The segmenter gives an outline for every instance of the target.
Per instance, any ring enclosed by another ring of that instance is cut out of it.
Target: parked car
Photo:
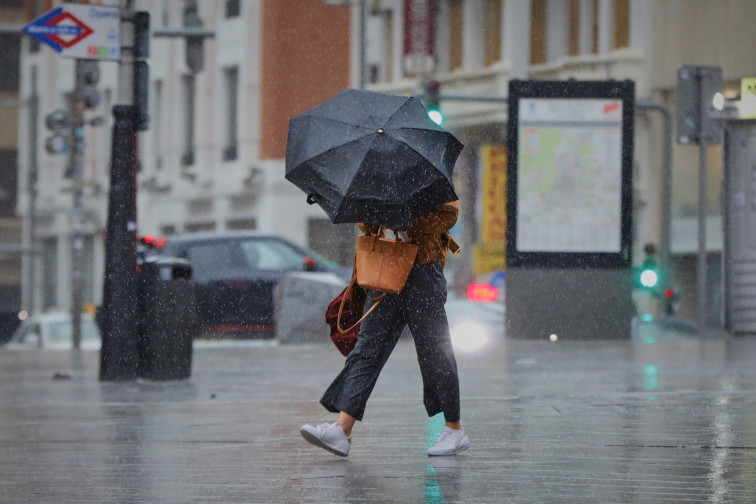
[[[4,348],[11,350],[27,350],[36,349],[59,350],[71,350],[73,346],[73,325],[71,313],[45,313],[31,316],[22,322]],[[83,314],[81,324],[81,340],[80,349],[85,350],[99,350],[101,346],[101,338],[99,329],[92,316],[88,314]]]
[[[192,266],[195,286],[196,313],[202,335],[214,337],[273,337],[275,333],[275,320],[273,298],[273,289],[287,272],[300,271],[344,273],[337,264],[327,260],[312,250],[295,244],[279,236],[259,234],[254,232],[228,232],[224,233],[194,233],[167,237],[165,246],[160,250],[160,254],[188,259]]]

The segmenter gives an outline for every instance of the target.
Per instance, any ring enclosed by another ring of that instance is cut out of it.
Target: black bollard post
[[[102,310],[99,320],[102,333],[102,346],[100,354],[100,369],[99,380],[104,381],[123,381],[136,379],[138,362],[137,337],[137,290],[136,271],[137,265],[135,208],[136,110],[134,106],[113,106],[115,120],[112,139],[110,189],[105,248],[105,273]]]

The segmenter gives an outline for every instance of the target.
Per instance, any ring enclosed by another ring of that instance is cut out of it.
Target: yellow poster
[[[480,238],[482,242],[491,244],[506,242],[506,210],[507,162],[507,154],[504,146],[496,145],[484,145],[481,149],[482,181],[482,221]]]
[[[753,77],[749,78],[745,78],[741,80],[741,119],[751,119],[756,118],[756,78]]]
[[[505,263],[506,228],[507,220],[506,210],[507,202],[507,154],[505,146],[492,144],[481,146],[481,179],[482,211],[480,233],[480,243],[475,247],[473,269],[476,274],[488,273],[497,269],[504,269]]]
[[[505,243],[491,244],[480,243],[473,246],[473,270],[474,274],[483,274],[490,273],[497,270],[503,270],[506,268],[505,253]]]

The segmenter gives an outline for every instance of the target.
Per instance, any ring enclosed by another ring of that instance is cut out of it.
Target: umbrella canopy
[[[455,162],[463,146],[455,137],[430,120],[421,102],[413,97],[391,95],[364,90],[346,89],[325,102],[291,119],[289,125],[286,159],[286,178],[306,193],[310,203],[318,203],[334,223],[364,222],[406,230],[412,220],[438,205],[458,199],[452,185],[452,173]]]

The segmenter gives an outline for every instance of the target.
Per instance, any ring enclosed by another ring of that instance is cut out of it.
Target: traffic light
[[[96,61],[92,60],[77,60],[76,77],[76,101],[83,103],[85,107],[91,109],[97,107],[100,101],[100,94],[97,87],[100,77],[98,65]]]
[[[441,125],[443,121],[443,116],[440,107],[440,90],[441,86],[439,82],[435,80],[427,80],[424,87],[425,105],[428,115],[433,122],[439,125]]]
[[[150,54],[150,14],[147,12],[137,12],[135,15],[135,31],[134,54],[135,58],[133,79],[134,104],[136,111],[136,128],[140,131],[144,131],[148,129],[149,121],[148,106],[149,86],[149,68],[147,60]]]
[[[676,303],[680,298],[680,293],[676,290],[672,288],[666,288],[663,293],[663,302],[662,306],[665,314],[670,315],[674,314],[677,308]]]
[[[644,252],[646,256],[642,265],[638,271],[636,280],[639,287],[647,290],[654,291],[659,283],[658,265],[656,258],[656,247],[650,243],[644,247]]]
[[[702,107],[706,112],[712,106],[715,95],[722,92],[723,88],[722,71],[721,67],[707,66],[683,66],[678,69],[677,76],[677,101],[676,105],[677,125],[677,141],[681,144],[696,144],[700,142],[702,121],[701,117]],[[719,144],[722,140],[722,126],[718,123],[710,120],[706,137],[709,144]],[[706,94],[702,94],[702,84],[706,80],[704,89]]]

